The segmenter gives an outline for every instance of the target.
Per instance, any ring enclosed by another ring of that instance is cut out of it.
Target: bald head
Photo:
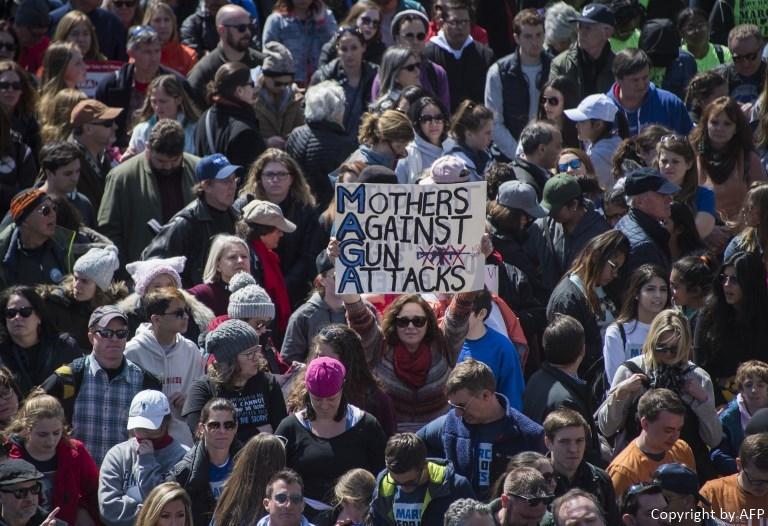
[[[250,17],[248,12],[240,6],[232,4],[228,4],[221,7],[217,12],[215,20],[217,28],[227,24],[246,24],[250,22]]]

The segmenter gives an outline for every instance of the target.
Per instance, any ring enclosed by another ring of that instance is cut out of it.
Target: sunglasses
[[[415,63],[413,64],[405,65],[400,69],[410,72],[412,72],[420,70],[421,65],[419,63]]]
[[[21,82],[12,82],[8,81],[10,82],[0,82],[0,91],[17,91],[21,90]]]
[[[110,128],[114,125],[114,120],[95,120],[91,122],[88,124]]]
[[[412,40],[423,41],[426,37],[426,33],[422,32],[418,32],[420,33],[406,33],[401,35],[401,37],[407,40]]]
[[[687,143],[688,141],[687,137],[681,135],[675,134],[668,134],[670,135],[665,135],[661,137],[660,141],[662,144],[677,143]]]
[[[758,56],[758,51],[742,55],[732,54],[732,59],[734,63],[740,63],[738,62],[748,61],[750,62],[755,60]]]
[[[542,104],[556,106],[560,104],[560,100],[556,97],[548,97],[542,96],[541,99]]]
[[[280,493],[272,496],[273,500],[280,504],[286,504],[290,499],[290,503],[296,505],[301,504],[304,500],[303,495],[297,494]]]
[[[394,321],[396,328],[407,328],[412,323],[414,327],[419,328],[424,327],[427,322],[427,318],[424,316],[418,316],[408,317],[402,316],[404,317],[396,317]]]
[[[507,495],[513,497],[523,500],[527,503],[529,507],[535,507],[541,504],[549,505],[554,501],[555,497],[554,495],[536,496],[525,496],[511,493]]]
[[[40,483],[36,483],[36,484],[30,487],[11,490],[1,489],[0,488],[0,492],[7,494],[11,494],[17,499],[21,499],[25,498],[29,495],[39,495],[42,489],[42,485]]]
[[[381,23],[380,20],[375,20],[369,17],[365,16],[360,16],[359,20],[362,25],[365,25],[373,27],[379,27]]]
[[[113,0],[112,5],[118,8],[126,8],[133,7],[136,5],[136,1],[126,0]]]
[[[250,24],[225,24],[224,27],[231,28],[236,30],[241,33],[252,30],[252,25]]]
[[[17,315],[21,315],[22,318],[29,318],[34,311],[34,307],[28,306],[30,307],[23,307],[19,309],[12,308],[6,309],[5,314],[6,319],[14,319]]]
[[[658,353],[665,354],[670,354],[674,355],[677,351],[677,346],[659,344],[655,347],[654,351]]]
[[[111,339],[115,337],[120,340],[127,339],[129,333],[128,329],[120,329],[116,330],[105,328],[103,329],[98,329],[93,332],[103,338],[107,339]]]
[[[228,431],[234,430],[236,427],[236,423],[233,421],[217,422],[219,421],[210,421],[205,424],[206,429],[209,431],[213,431],[221,429],[223,424],[223,428]]]
[[[415,488],[419,486],[422,478],[423,478],[423,474],[418,475],[416,479],[408,480],[409,481],[397,482],[393,478],[389,475],[392,480],[398,487],[405,488]]]
[[[16,48],[16,44],[12,42],[0,42],[0,49],[5,49],[9,51],[14,51]]]
[[[433,123],[438,124],[445,123],[446,119],[444,115],[424,115],[419,118],[419,122],[422,124],[428,124]]]
[[[580,168],[582,165],[581,159],[576,158],[566,163],[559,163],[557,166],[559,172],[566,172],[569,167],[575,170]]]
[[[182,308],[172,312],[162,313],[163,316],[168,316],[172,315],[179,319],[190,318],[192,314],[190,308]]]
[[[719,281],[721,285],[734,284],[738,284],[738,281],[736,280],[736,276],[728,275],[724,274],[720,274],[718,277]]]
[[[754,479],[752,477],[746,469],[742,469],[741,471],[745,476],[750,484],[752,485],[761,486],[768,485],[768,480]]]

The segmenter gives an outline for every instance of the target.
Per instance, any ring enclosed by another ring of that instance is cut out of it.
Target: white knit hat
[[[162,274],[166,274],[172,277],[175,282],[177,288],[182,288],[182,283],[180,275],[183,271],[186,260],[186,256],[178,256],[164,259],[154,259],[143,261],[138,261],[127,264],[126,269],[133,279],[135,291],[141,296],[145,293],[147,287],[153,279]]]
[[[112,245],[109,245],[103,248],[92,248],[76,260],[72,271],[81,274],[94,281],[101,291],[107,291],[112,281],[114,273],[119,267],[118,248]]]

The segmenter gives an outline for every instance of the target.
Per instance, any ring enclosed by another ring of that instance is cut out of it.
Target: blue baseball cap
[[[196,167],[196,176],[199,181],[210,180],[221,180],[226,179],[243,167],[231,164],[224,154],[216,153],[200,159]]]

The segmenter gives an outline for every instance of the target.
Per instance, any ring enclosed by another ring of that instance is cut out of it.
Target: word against
[[[764,526],[768,525],[768,520],[764,509],[745,509],[738,512],[730,512],[722,510],[712,511],[706,511],[700,509],[682,512],[672,512],[653,509],[651,512],[651,518],[655,520],[663,520],[671,524],[687,521],[702,522],[706,519],[718,519],[730,525],[747,526]]]
[[[337,293],[382,293],[465,292],[483,289],[485,258],[479,250],[485,225],[486,182],[442,185],[374,184],[336,184],[336,217],[334,225],[340,253],[336,263]]]

